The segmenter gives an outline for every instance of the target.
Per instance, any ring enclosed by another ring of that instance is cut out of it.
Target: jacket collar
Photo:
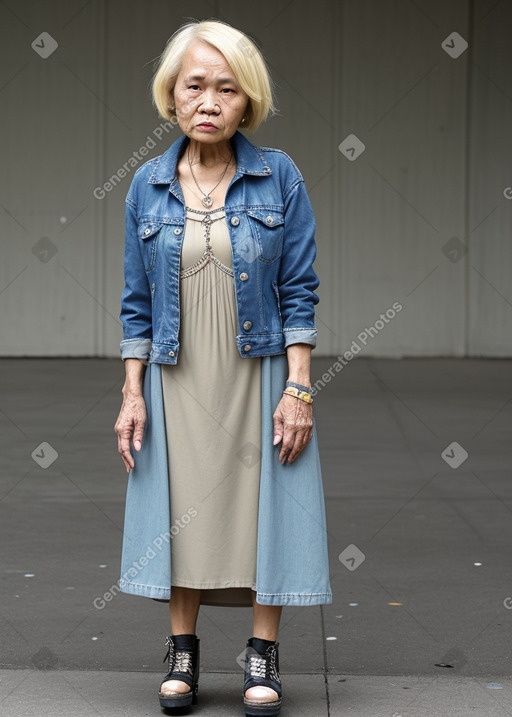
[[[237,173],[255,176],[266,176],[272,173],[265,160],[260,148],[253,145],[238,129],[231,139],[237,164]],[[157,184],[171,184],[175,178],[176,168],[181,152],[189,142],[188,136],[184,135],[175,141],[167,151],[157,158],[148,183]]]

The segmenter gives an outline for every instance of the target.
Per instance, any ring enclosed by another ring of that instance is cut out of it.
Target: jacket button
[[[252,323],[250,320],[246,320],[243,324],[243,328],[245,331],[249,331],[252,327]]]
[[[171,352],[170,350],[168,354],[171,358],[172,357],[176,354],[175,353],[172,349]]]
[[[145,229],[144,234],[147,235],[149,234],[151,230],[150,229],[149,227]]]
[[[233,216],[231,219],[231,224],[234,226],[238,226],[240,222],[240,220],[238,216]]]
[[[244,272],[243,271],[240,275],[240,280],[242,281],[246,281],[248,278],[248,274]]]
[[[249,352],[251,348],[251,345],[247,344],[243,347],[244,352]]]
[[[174,234],[176,235],[180,235],[182,232],[182,228],[180,227],[176,227],[174,230]]]
[[[274,220],[274,218],[270,215],[268,215],[265,220],[267,224],[273,224]]]

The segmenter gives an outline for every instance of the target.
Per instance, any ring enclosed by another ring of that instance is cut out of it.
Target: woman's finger
[[[277,445],[281,441],[283,437],[284,430],[283,428],[284,420],[281,409],[280,408],[280,403],[273,415],[273,432],[274,434],[273,445]]]
[[[282,446],[280,451],[279,460],[284,464],[289,457],[293,449],[295,443],[296,437],[296,426],[294,423],[285,421],[284,425]]]
[[[293,430],[293,442],[291,442],[290,449],[288,456],[288,462],[292,463],[299,454],[302,447],[303,440],[302,442],[303,431],[296,427]]]
[[[134,463],[133,459],[130,453],[126,456],[122,454],[121,457],[123,461],[123,463],[128,473],[134,467]]]
[[[295,461],[305,448],[311,438],[312,432],[311,428],[306,428],[302,430],[298,430],[295,435],[295,440],[291,451],[288,457],[288,460],[291,464]]]
[[[289,429],[290,433],[288,457],[288,462],[293,463],[304,449],[311,438],[312,432],[312,421],[311,408],[307,406],[303,407],[298,404],[296,412],[293,418],[293,423],[290,423]]]
[[[135,425],[133,435],[133,443],[134,447],[138,452],[141,448],[145,422],[145,418],[141,419],[135,419]]]

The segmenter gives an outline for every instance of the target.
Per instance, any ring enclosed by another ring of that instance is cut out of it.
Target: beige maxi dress
[[[177,365],[161,365],[170,483],[171,543],[171,585],[202,589],[202,604],[250,606],[252,589],[256,587],[257,528],[260,472],[261,420],[261,358],[241,358],[236,343],[237,317],[231,247],[224,208],[200,211],[187,207],[181,258],[179,356]]]

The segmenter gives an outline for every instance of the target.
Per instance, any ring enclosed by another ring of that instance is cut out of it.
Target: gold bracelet
[[[310,393],[306,391],[302,391],[294,387],[286,387],[282,394],[290,395],[297,398],[309,404],[313,404],[313,399],[310,394]]]

